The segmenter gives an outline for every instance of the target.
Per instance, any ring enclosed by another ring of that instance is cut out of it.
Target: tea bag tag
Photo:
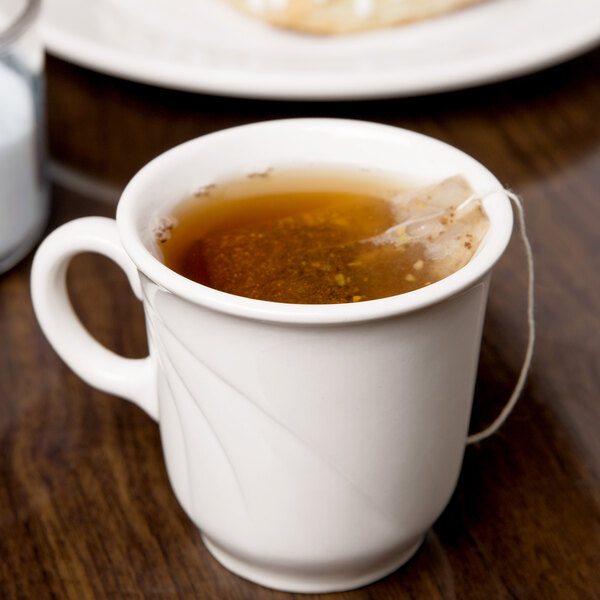
[[[495,433],[504,423],[512,411],[524,387],[532,359],[535,337],[534,298],[534,266],[532,249],[526,231],[523,206],[517,195],[511,191],[503,190],[513,203],[517,212],[521,237],[525,250],[528,272],[527,305],[528,340],[525,354],[517,382],[506,404],[500,413],[492,423],[480,432],[467,436],[466,444],[476,443],[485,439]],[[475,197],[466,199],[461,206],[465,205]],[[479,199],[486,197],[480,195]]]

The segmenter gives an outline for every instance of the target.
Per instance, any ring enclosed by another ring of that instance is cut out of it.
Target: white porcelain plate
[[[595,46],[600,40],[600,0],[487,0],[478,5],[436,19],[379,31],[332,37],[313,36],[276,29],[235,11],[222,0],[46,0],[43,19],[45,43],[51,53],[83,66],[133,80],[177,89],[243,97],[290,99],[354,99],[417,95],[468,87],[520,75],[563,61]]]

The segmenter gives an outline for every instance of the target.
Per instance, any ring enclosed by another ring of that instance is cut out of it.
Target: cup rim
[[[158,156],[139,170],[124,189],[117,207],[117,225],[122,245],[140,272],[164,290],[193,303],[218,312],[256,320],[301,324],[335,324],[368,321],[412,312],[443,301],[464,291],[484,278],[502,255],[510,239],[513,225],[513,214],[510,201],[499,181],[486,167],[460,150],[434,138],[398,127],[359,120],[323,118],[297,118],[254,123],[228,128],[196,138],[175,147]],[[430,144],[452,154],[476,173],[481,181],[479,185],[472,185],[477,193],[486,195],[481,202],[490,222],[490,227],[478,251],[465,266],[445,278],[426,287],[395,296],[353,303],[331,304],[292,304],[246,298],[210,288],[186,278],[169,269],[146,248],[137,229],[136,220],[143,191],[151,179],[157,167],[175,163],[183,156],[218,136],[235,136],[239,130],[278,128],[313,127],[323,131],[353,128],[357,134],[373,132],[402,139],[405,144]]]

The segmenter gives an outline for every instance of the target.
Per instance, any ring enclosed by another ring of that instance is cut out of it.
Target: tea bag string
[[[528,340],[525,354],[517,382],[506,404],[500,413],[492,423],[480,432],[467,436],[466,444],[471,444],[479,442],[495,433],[504,423],[512,411],[524,387],[532,358],[535,339],[534,294],[534,265],[532,249],[526,231],[524,211],[520,198],[513,192],[507,189],[503,190],[513,203],[517,212],[521,238],[525,251],[528,271],[527,306]],[[467,199],[460,205],[459,209],[475,199],[474,196]],[[482,199],[481,194],[477,198]],[[484,197],[495,192],[491,192]]]

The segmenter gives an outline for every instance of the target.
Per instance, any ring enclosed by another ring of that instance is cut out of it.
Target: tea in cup
[[[344,171],[282,171],[270,169],[258,177],[251,174],[233,181],[210,185],[157,220],[156,236],[162,261],[177,273],[204,285],[236,295],[263,300],[302,304],[330,304],[373,300],[409,292],[444,278],[465,265],[475,253],[489,226],[487,218],[467,181],[458,174],[439,183],[416,189],[383,173]]]

